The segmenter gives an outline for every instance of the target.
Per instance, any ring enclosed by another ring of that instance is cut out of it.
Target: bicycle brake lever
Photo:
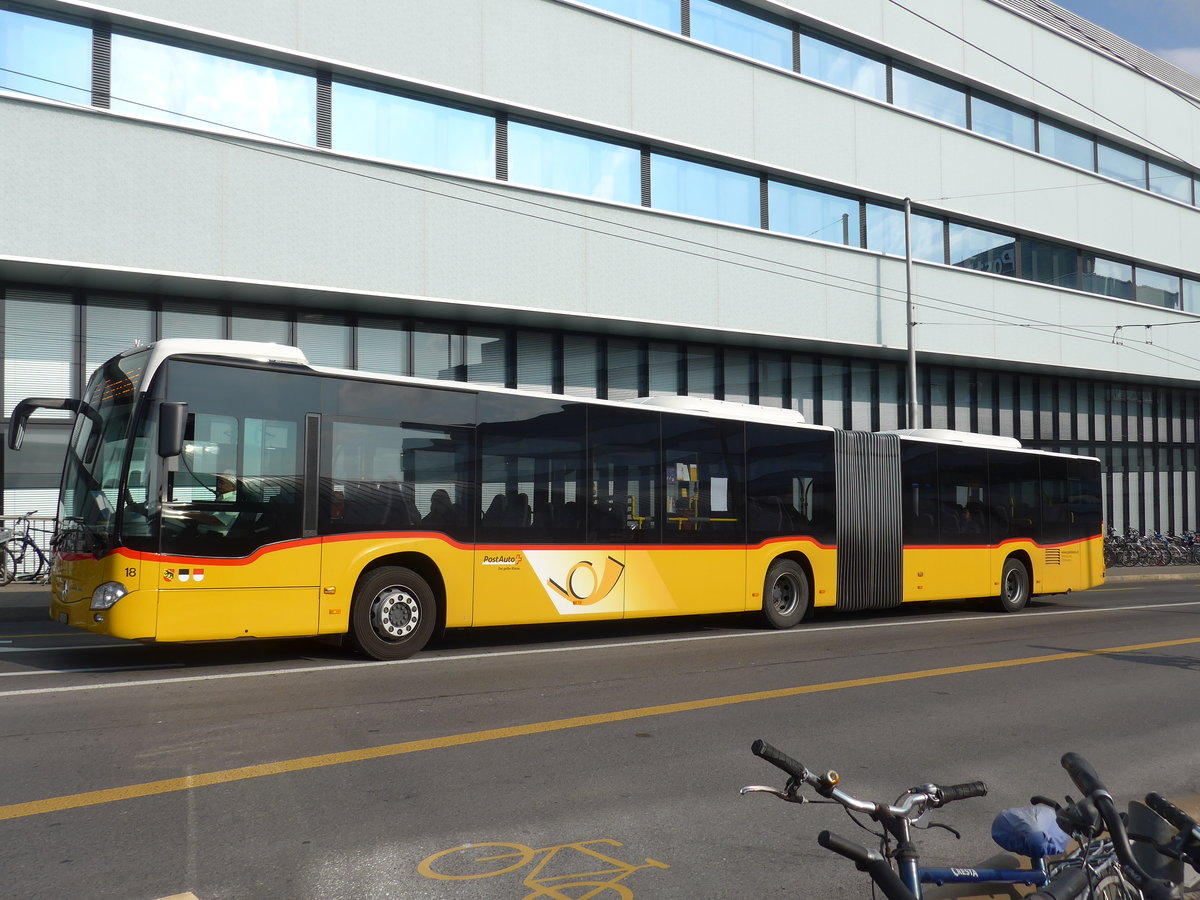
[[[929,830],[935,828],[940,828],[948,831],[956,837],[954,838],[961,840],[961,833],[953,827],[943,823],[935,822],[931,822],[922,826],[918,826],[925,830]]]
[[[741,788],[739,792],[742,795],[757,792],[767,793],[789,802],[802,803],[810,802],[802,795],[778,789],[770,786],[762,785],[750,785]]]

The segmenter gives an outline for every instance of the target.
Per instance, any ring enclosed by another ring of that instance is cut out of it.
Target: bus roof
[[[688,395],[666,395],[662,396],[644,397],[623,401],[632,404],[650,406],[684,412],[695,412],[708,415],[775,424],[801,425],[806,423],[804,416],[799,411],[775,407],[768,407],[735,401],[718,400]]]
[[[295,347],[273,343],[235,340],[176,338],[167,338],[145,345],[135,345],[119,355],[123,356],[149,349],[151,355],[146,371],[153,371],[168,357],[183,355],[213,356],[269,363],[284,363],[294,365],[310,365],[303,351]]]
[[[1011,437],[946,429],[923,428],[921,429],[901,429],[882,432],[908,437],[920,438],[940,442],[960,443],[975,446],[999,449],[1023,449],[1019,440]]]
[[[264,342],[211,339],[167,338],[149,344],[130,348],[121,356],[148,349],[152,353],[146,369],[149,374],[169,357],[184,355],[223,357],[262,363],[273,363],[307,367],[316,373],[368,380],[379,380],[398,383],[419,383],[451,390],[479,391],[527,396],[544,392],[513,389],[481,384],[464,383],[316,365],[312,364],[302,350],[293,346]],[[589,403],[621,406],[638,405],[681,414],[690,413],[737,420],[805,427],[816,431],[837,431],[831,426],[807,423],[803,415],[795,410],[691,396],[668,395],[620,400],[607,400],[596,398],[576,398]],[[945,444],[954,443],[978,447],[1041,453],[1051,452],[1023,447],[1016,438],[946,429],[891,429],[881,433]],[[547,398],[563,400],[563,395],[544,393]],[[1054,454],[1072,456],[1077,454]]]

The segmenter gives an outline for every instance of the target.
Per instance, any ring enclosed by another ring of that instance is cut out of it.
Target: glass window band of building
[[[197,124],[311,145],[324,133],[332,150],[484,178],[501,178],[520,184],[612,202],[632,204],[901,256],[905,254],[897,207],[639,146],[635,143],[507,116],[490,110],[343,79],[327,79],[328,103],[318,103],[318,77],[225,53],[207,53],[191,42],[168,42],[120,32],[112,35],[111,90],[103,100],[117,110],[179,124]],[[1019,265],[1020,240],[973,225],[974,235],[936,216],[920,213],[914,217],[914,257],[920,259],[1084,290],[1096,279],[1063,276],[1062,266]],[[806,53],[835,82],[877,92],[882,63],[840,45],[802,34],[794,47],[802,60]],[[91,71],[90,27],[0,9],[6,25],[53,26],[38,40],[63,71]],[[1105,174],[1129,182],[1147,180],[1160,193],[1180,197],[1200,180],[1154,161],[1103,144]],[[895,69],[902,74],[891,87],[899,102],[919,110],[954,107],[967,92],[914,71]],[[1102,158],[1094,141],[1079,132],[1038,119],[1034,135],[1043,153],[1082,163],[1084,157]],[[971,96],[980,100],[980,127],[1027,144],[1033,119],[1006,105]],[[230,79],[262,86],[249,95],[280,97],[277,109],[243,108],[209,102]],[[1162,305],[1170,297],[1190,311],[1187,291],[1165,289],[1155,268],[1154,284],[1125,298]],[[191,73],[180,94],[137,78],[140,71],[165,67]],[[697,21],[710,21],[715,30],[733,14],[748,15],[744,10],[717,14],[715,0],[707,0]],[[11,79],[0,86],[18,93],[37,93]],[[1063,260],[1080,251],[1063,245],[1056,251]],[[992,246],[968,252],[970,239]],[[1125,296],[1106,285],[1102,296]],[[69,87],[83,94],[83,81]]]
[[[921,71],[915,65],[894,63],[876,50],[858,46],[730,0],[573,0],[644,23],[654,25],[711,46],[793,72],[859,94],[1065,162],[1143,190],[1148,190],[1190,205],[1200,205],[1200,175],[1187,172],[1174,163],[1150,159],[1150,165],[1165,171],[1145,173],[1145,154],[1121,148],[1092,134],[1057,122],[1019,104],[950,82],[943,76]],[[693,24],[699,3],[704,27],[682,30],[679,9],[690,5]],[[794,50],[789,62],[783,50],[789,29]],[[1043,132],[1035,138],[1035,126]]]
[[[738,347],[665,338],[638,339],[493,323],[468,324],[373,314],[348,315],[328,311],[208,304],[186,299],[55,291],[0,283],[8,326],[4,371],[7,393],[77,393],[88,368],[127,345],[131,335],[148,342],[167,334],[211,338],[265,334],[299,346],[316,363],[394,374],[612,398],[601,376],[607,370],[609,386],[622,396],[689,394],[788,408],[805,401],[810,420],[839,427],[870,428],[866,407],[880,407],[885,421],[905,406],[902,366],[898,363],[775,348]],[[1029,422],[1012,425],[1013,435],[1028,440],[1129,440],[1137,428],[1132,425],[1120,434],[1089,419],[1090,407],[1063,418],[1053,392],[1058,376],[1028,376],[930,364],[922,366],[920,389],[927,405],[941,407],[948,426],[998,434],[1006,429],[994,416],[998,408],[1027,411]],[[1122,409],[1132,402],[1154,421],[1164,387],[1121,391]],[[78,359],[34,365],[51,339],[78,350]],[[1194,442],[1197,427],[1164,420],[1156,433]],[[993,396],[1003,383],[1008,394]],[[861,409],[855,406],[860,398],[870,402]]]
[[[1118,146],[1085,132],[974,89],[969,90],[907,64],[899,65],[875,53],[730,0],[580,0],[588,5],[684,35],[704,43],[945,122],[1187,204],[1200,205],[1200,175]],[[103,91],[118,99],[114,107],[160,119],[204,122],[235,131],[248,131],[311,145],[310,134],[322,134],[321,112],[302,102],[320,89],[275,64],[259,65],[220,53],[209,53],[157,39],[132,44],[113,57],[112,86]],[[91,79],[82,59],[90,28],[0,7],[7,30],[24,29],[28,35],[0,52],[0,89],[73,102],[109,105],[85,84]],[[213,69],[225,69],[225,76],[261,83],[280,102],[271,108],[240,106],[217,91],[188,93],[174,102],[135,77],[141,69],[131,61],[136,46],[144,64],[171,55],[206,61],[198,69],[197,84],[212,79]],[[116,31],[110,39],[118,44],[138,40],[138,35]],[[253,130],[240,124],[253,121]]]
[[[266,333],[301,346],[313,361],[342,360],[342,366],[396,374],[423,374],[440,379],[546,390],[568,396],[619,398],[669,393],[694,394],[801,410],[812,423],[859,429],[906,428],[906,383],[902,362],[776,349],[737,347],[666,339],[644,340],[485,323],[474,325],[400,318],[342,316],[332,312],[208,305],[181,298],[116,297],[0,283],[6,321],[3,384],[8,409],[23,395],[78,395],[88,366],[136,336],[150,341],[164,334],[261,337]],[[1200,433],[1200,390],[932,364],[919,368],[920,425],[1014,436],[1030,447],[1099,456],[1105,460],[1109,523],[1139,527],[1196,527],[1196,442]],[[14,509],[34,497],[54,497],[66,438],[65,421],[51,413],[44,415],[57,437],[45,439],[28,461],[22,456],[5,475],[6,494]],[[1153,511],[1139,504],[1128,488],[1145,477],[1144,489],[1162,475],[1192,477],[1186,486],[1167,492]]]

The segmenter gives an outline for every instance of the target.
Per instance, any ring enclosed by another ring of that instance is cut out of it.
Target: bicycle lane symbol
[[[521,900],[594,900],[633,900],[633,891],[622,882],[635,872],[645,869],[668,869],[668,864],[647,858],[640,864],[626,863],[596,849],[592,845],[623,846],[620,842],[609,839],[596,839],[535,849],[526,845],[504,842],[470,844],[441,851],[423,860],[417,867],[420,875],[434,880],[457,881],[486,878],[512,874],[533,865],[523,877],[522,885],[531,890]]]

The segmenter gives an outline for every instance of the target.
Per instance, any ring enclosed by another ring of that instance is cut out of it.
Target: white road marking
[[[264,677],[321,672],[325,673],[370,667],[428,665],[469,660],[618,649],[688,643],[699,641],[751,638],[767,639],[788,637],[802,639],[834,631],[849,631],[879,628],[896,628],[957,623],[974,623],[984,620],[1002,620],[1014,623],[1026,622],[1034,616],[1068,616],[1155,609],[1170,609],[1200,605],[1200,600],[1182,602],[1095,608],[1036,611],[1026,615],[1006,613],[932,618],[922,617],[900,621],[868,622],[788,629],[696,635],[605,643],[439,655],[423,655],[399,661],[371,661],[200,675],[171,678],[24,689],[0,692],[0,698],[41,694],[123,689],[172,684]],[[49,671],[45,674],[70,674],[73,669],[60,672]]]
[[[68,650],[78,651],[83,650],[102,649],[125,648],[139,646],[129,642],[121,643],[97,644],[75,644],[67,646],[45,646],[0,648],[0,654],[7,653],[36,652]]]
[[[176,669],[183,668],[182,664],[168,663],[148,665],[134,665],[61,669],[33,670],[26,670],[10,672],[0,672],[0,678],[7,677],[25,677],[51,675],[67,675],[81,673],[114,672],[123,672],[149,670]]]

